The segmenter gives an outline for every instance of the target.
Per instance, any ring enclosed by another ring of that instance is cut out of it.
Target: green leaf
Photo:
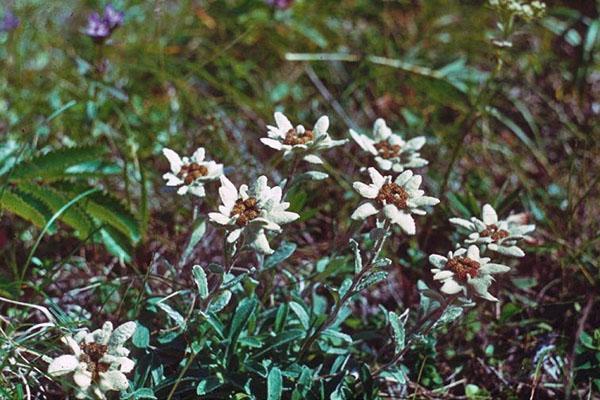
[[[219,387],[224,383],[220,378],[215,376],[205,378],[201,379],[197,386],[196,391],[197,395],[205,395],[213,391]]]
[[[100,236],[102,241],[109,252],[120,259],[126,262],[130,262],[132,259],[133,250],[129,238],[110,226],[104,226],[100,231]]]
[[[195,247],[205,234],[206,230],[206,222],[203,218],[195,222],[193,230],[187,245],[183,252],[180,262],[181,266],[185,265],[188,261],[193,252]]]
[[[354,239],[350,239],[350,245],[354,253],[354,270],[355,274],[358,274],[362,269],[363,268],[359,245],[358,244]]]
[[[304,329],[308,330],[310,326],[310,319],[308,314],[306,311],[303,306],[296,302],[290,302],[289,305],[292,310],[296,315],[298,318]]]
[[[19,185],[19,189],[29,194],[45,204],[53,214],[57,212],[66,204],[70,201],[72,196],[64,194],[49,186],[42,186],[30,183],[24,182]],[[73,205],[64,211],[59,219],[74,229],[78,237],[83,239],[88,237],[94,229],[93,223],[90,217],[77,205]]]
[[[270,370],[267,380],[267,400],[277,400],[281,399],[283,389],[282,388],[283,383],[280,368],[275,367]]]
[[[34,205],[24,199],[21,195],[5,189],[0,195],[0,207],[30,222],[39,227],[43,227],[46,223],[47,219],[44,214],[37,209]]]
[[[133,345],[137,347],[142,349],[147,348],[150,342],[150,333],[148,328],[138,322],[134,333],[131,340],[132,340]]]
[[[358,292],[366,288],[386,279],[388,274],[388,273],[384,271],[380,271],[371,274],[362,279],[359,283],[356,288],[356,292]]]
[[[293,254],[297,247],[296,243],[288,242],[283,242],[277,250],[273,254],[266,258],[264,264],[263,269],[269,269],[274,267],[278,265],[287,259]]]
[[[214,300],[212,300],[208,308],[208,310],[215,313],[220,311],[227,306],[231,298],[232,294],[229,290],[225,290],[217,296]]]
[[[255,298],[244,298],[238,305],[232,318],[231,323],[229,329],[229,335],[228,335],[230,342],[229,348],[232,350],[234,349],[240,334],[248,322],[253,313],[257,306],[258,302]]]
[[[165,302],[163,301],[158,301],[154,304],[163,310],[181,329],[185,329],[186,324],[185,320],[181,314]]]
[[[206,299],[209,294],[208,284],[206,274],[203,269],[200,265],[195,265],[192,270],[193,276],[198,289],[199,294],[201,299]]]
[[[388,314],[394,337],[396,353],[400,353],[404,349],[405,345],[405,330],[404,323],[396,313],[392,312]]]
[[[438,327],[452,322],[458,318],[463,314],[463,308],[458,306],[448,306],[438,320],[436,321],[434,326]]]
[[[64,177],[67,168],[83,163],[95,161],[103,155],[105,151],[102,146],[81,146],[54,150],[42,155],[39,155],[29,160],[19,163],[8,173],[11,181],[20,181],[40,178],[45,179],[58,179]]]

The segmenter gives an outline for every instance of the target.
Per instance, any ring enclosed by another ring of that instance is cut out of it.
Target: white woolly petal
[[[237,241],[241,235],[242,231],[243,233],[243,228],[239,228],[230,232],[227,237],[227,242],[232,243]]]
[[[376,161],[380,169],[385,170],[383,171],[388,171],[392,168],[393,164],[392,161],[389,160],[378,156],[379,157],[375,157],[375,161]]]
[[[120,360],[120,366],[119,371],[125,373],[131,372],[135,366],[135,361],[132,360],[126,357],[121,357]]]
[[[91,372],[87,371],[85,365],[87,364],[82,363],[76,370],[73,375],[73,380],[77,386],[83,389],[87,388],[91,385],[92,377]]]
[[[254,233],[253,237],[251,238],[250,247],[260,253],[265,254],[272,254],[274,251],[270,247],[266,235],[262,229]]]
[[[170,173],[166,173],[163,175],[163,179],[167,180],[166,185],[169,186],[178,186],[184,183],[185,182],[172,173],[168,172]]]
[[[405,186],[406,191],[413,191],[418,189],[421,184],[423,178],[419,175],[413,175],[408,181]]]
[[[174,151],[168,148],[164,148],[162,152],[169,162],[171,170],[174,174],[178,174],[180,171],[183,164],[183,162],[180,156]]]
[[[117,347],[121,346],[132,336],[136,329],[137,325],[136,321],[130,321],[121,325],[114,330],[111,335],[108,344],[109,347]]]
[[[478,247],[474,245],[472,245],[468,247],[467,254],[467,258],[469,258],[473,260],[478,261],[480,260],[480,252]]]
[[[98,384],[99,388],[103,391],[121,391],[125,390],[129,388],[129,383],[126,376],[121,372],[117,370],[111,370],[104,372],[100,373],[100,380]]]
[[[440,269],[444,267],[448,260],[447,258],[440,255],[434,254],[429,255],[429,260],[432,265]]]
[[[274,117],[278,128],[284,133],[294,128],[293,127],[293,126],[289,120],[285,115],[280,112],[275,112]]]
[[[304,161],[306,161],[313,164],[323,164],[323,160],[319,157],[317,155],[309,154],[310,155],[306,155],[303,157]]]
[[[219,189],[219,194],[224,206],[231,210],[235,203],[238,198],[238,193],[235,187],[229,179],[223,174],[220,178],[221,186]]]
[[[364,183],[360,182],[354,182],[353,184],[353,188],[363,197],[370,199],[375,199],[377,196],[379,192],[379,188],[372,186],[374,185],[368,185]]]
[[[449,222],[455,225],[460,226],[469,230],[474,230],[475,228],[474,224],[469,221],[465,219],[459,218],[451,218],[450,217]]]
[[[329,120],[327,116],[321,116],[317,121],[315,124],[314,129],[315,136],[318,137],[326,134],[329,126]]]
[[[283,147],[281,142],[277,140],[270,138],[261,138],[260,141],[267,146],[268,146],[276,150],[281,150],[282,148]]]
[[[514,257],[524,257],[525,255],[524,251],[514,244],[513,246],[498,246],[494,249],[493,250],[501,254]]]
[[[391,130],[387,125],[384,119],[382,118],[378,118],[375,122],[373,128],[374,137],[377,139],[381,140],[385,140],[386,139],[392,134]]]
[[[366,202],[362,204],[351,214],[351,219],[356,220],[363,220],[369,217],[378,213],[380,211],[370,202]]]
[[[483,207],[482,215],[482,219],[484,223],[484,224],[488,225],[495,224],[498,222],[498,218],[496,212],[493,207],[489,204],[485,204]]]
[[[52,360],[48,367],[48,374],[54,376],[59,376],[67,374],[74,371],[77,367],[79,363],[78,359],[73,355],[62,355]]]
[[[446,280],[445,280],[440,290],[445,293],[450,295],[459,293],[460,292],[464,289],[463,286],[459,285],[454,279],[448,279]]]
[[[440,201],[440,200],[434,197],[427,196],[423,196],[421,197],[415,198],[410,200],[409,202],[413,204],[417,207],[424,206],[433,206],[437,205]]]
[[[178,188],[177,193],[180,195],[184,195],[188,192],[190,187],[186,185],[185,185]]]
[[[454,276],[454,274],[453,272],[448,270],[444,270],[436,273],[433,278],[435,280],[445,280],[450,278]]]
[[[210,220],[218,224],[223,225],[228,225],[230,222],[230,217],[227,216],[221,213],[213,212],[212,212],[208,214]]]
[[[396,206],[388,204],[383,209],[384,213],[389,220],[393,223],[399,225],[407,234],[412,235],[416,234],[416,229],[415,222],[412,216],[402,211],[398,210]]]
[[[280,224],[285,224],[290,223],[296,220],[300,217],[297,213],[286,211],[275,211],[277,212],[272,212],[269,216],[275,223]]]
[[[509,267],[505,265],[493,263],[488,263],[484,265],[478,270],[482,273],[486,274],[505,273],[509,271],[510,271],[510,267]]]
[[[371,167],[368,170],[369,175],[374,185],[379,189],[382,187],[385,182],[385,177],[380,174],[375,168]]]
[[[426,142],[426,138],[424,136],[420,136],[411,139],[407,141],[404,147],[404,150],[409,151],[414,151],[418,150],[422,148]]]
[[[199,164],[203,162],[205,157],[205,150],[203,147],[199,147],[193,154],[191,158],[193,159],[191,160]]]
[[[405,186],[413,176],[413,172],[410,170],[406,170],[395,179],[395,183],[400,186]]]
[[[373,140],[370,138],[364,135],[362,135],[351,129],[349,131],[350,135],[354,140],[363,150],[375,155],[377,154],[377,150],[375,149]]]

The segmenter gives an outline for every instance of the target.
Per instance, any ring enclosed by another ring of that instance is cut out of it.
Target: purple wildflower
[[[87,22],[87,26],[84,32],[94,40],[98,42],[101,42],[111,36],[114,30],[123,24],[124,17],[124,13],[116,10],[110,3],[109,5],[105,7],[103,16],[100,16],[99,13],[95,12],[89,15]]]
[[[101,40],[105,39],[110,36],[111,30],[105,19],[100,17],[98,13],[94,12],[88,17],[87,26],[85,30],[85,34],[89,36],[95,40]]]
[[[20,20],[9,10],[7,10],[4,15],[4,16],[0,22],[0,32],[9,32],[16,29],[20,24]]]
[[[111,4],[106,6],[104,13],[104,19],[112,31],[123,24],[124,17],[124,13],[115,9]]]
[[[281,9],[286,9],[288,8],[293,4],[294,0],[267,0],[267,4],[276,8]]]

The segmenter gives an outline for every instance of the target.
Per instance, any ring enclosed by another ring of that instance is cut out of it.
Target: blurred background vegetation
[[[102,45],[83,34],[88,14],[108,4],[101,1],[4,0],[0,6],[0,17],[11,10],[21,21],[17,28],[0,32],[0,266],[0,296],[53,306],[98,325],[106,319],[132,318],[130,306],[145,293],[146,276],[173,273],[176,285],[191,286],[188,269],[174,272],[193,227],[193,216],[215,209],[217,198],[201,200],[180,197],[164,186],[161,176],[169,166],[159,151],[166,146],[190,155],[198,146],[205,146],[212,158],[227,165],[226,173],[239,183],[263,174],[277,181],[282,177],[281,160],[259,142],[277,109],[309,126],[322,114],[330,115],[332,137],[345,138],[350,127],[368,132],[377,116],[408,137],[426,135],[424,155],[431,163],[423,171],[428,192],[443,199],[413,239],[394,238],[394,278],[364,296],[352,321],[366,341],[378,337],[363,323],[380,304],[411,305],[418,301],[415,281],[432,282],[425,255],[447,251],[453,241],[448,217],[477,215],[487,201],[504,214],[525,211],[538,227],[526,258],[518,262],[507,281],[498,281],[500,304],[484,305],[467,315],[467,322],[407,359],[415,394],[436,397],[431,391],[460,376],[461,382],[447,394],[472,398],[585,397],[600,389],[600,188],[600,127],[599,4],[595,1],[549,1],[546,17],[531,23],[519,21],[509,49],[495,48],[497,14],[481,0],[354,0],[292,1],[289,7],[278,7],[259,0],[113,1],[115,8],[125,11],[125,23]],[[325,168],[332,178],[326,185],[311,183],[291,193],[292,209],[302,214],[301,222],[288,239],[299,244],[289,269],[298,271],[330,250],[330,243],[347,244],[348,217],[359,200],[350,187],[362,162],[355,144],[331,151]],[[198,262],[218,259],[221,245],[216,230],[210,227],[191,257]],[[10,331],[11,320],[27,320],[27,310],[4,309],[2,323]],[[152,291],[168,290],[169,284],[153,282]],[[63,206],[78,196],[77,203],[63,211]]]

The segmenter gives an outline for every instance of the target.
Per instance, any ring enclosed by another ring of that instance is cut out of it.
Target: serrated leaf
[[[275,367],[271,369],[267,378],[267,400],[280,400],[282,395],[283,390],[282,388],[283,382],[281,372],[279,368]]]
[[[52,213],[55,213],[71,200],[72,195],[64,194],[49,186],[42,186],[24,182],[19,185],[19,189],[33,196],[46,205]],[[94,229],[91,219],[79,206],[75,204],[64,211],[59,219],[74,229],[75,229],[77,236],[83,239],[88,237]]]
[[[0,207],[30,222],[39,227],[43,227],[46,223],[47,219],[43,213],[21,196],[9,190],[4,190],[0,195]]]
[[[18,163],[9,173],[10,181],[20,181],[40,178],[45,179],[62,178],[66,169],[73,166],[87,162],[96,161],[101,157],[105,151],[103,147],[99,146],[81,146],[79,147],[65,148],[51,151],[45,154],[36,156],[29,160]]]
[[[198,289],[199,295],[201,299],[206,299],[209,293],[208,284],[206,274],[203,268],[199,265],[195,265],[192,269],[193,276]]]
[[[110,253],[122,260],[129,263],[132,259],[133,249],[128,238],[120,232],[110,226],[105,226],[99,231],[102,242]]]

